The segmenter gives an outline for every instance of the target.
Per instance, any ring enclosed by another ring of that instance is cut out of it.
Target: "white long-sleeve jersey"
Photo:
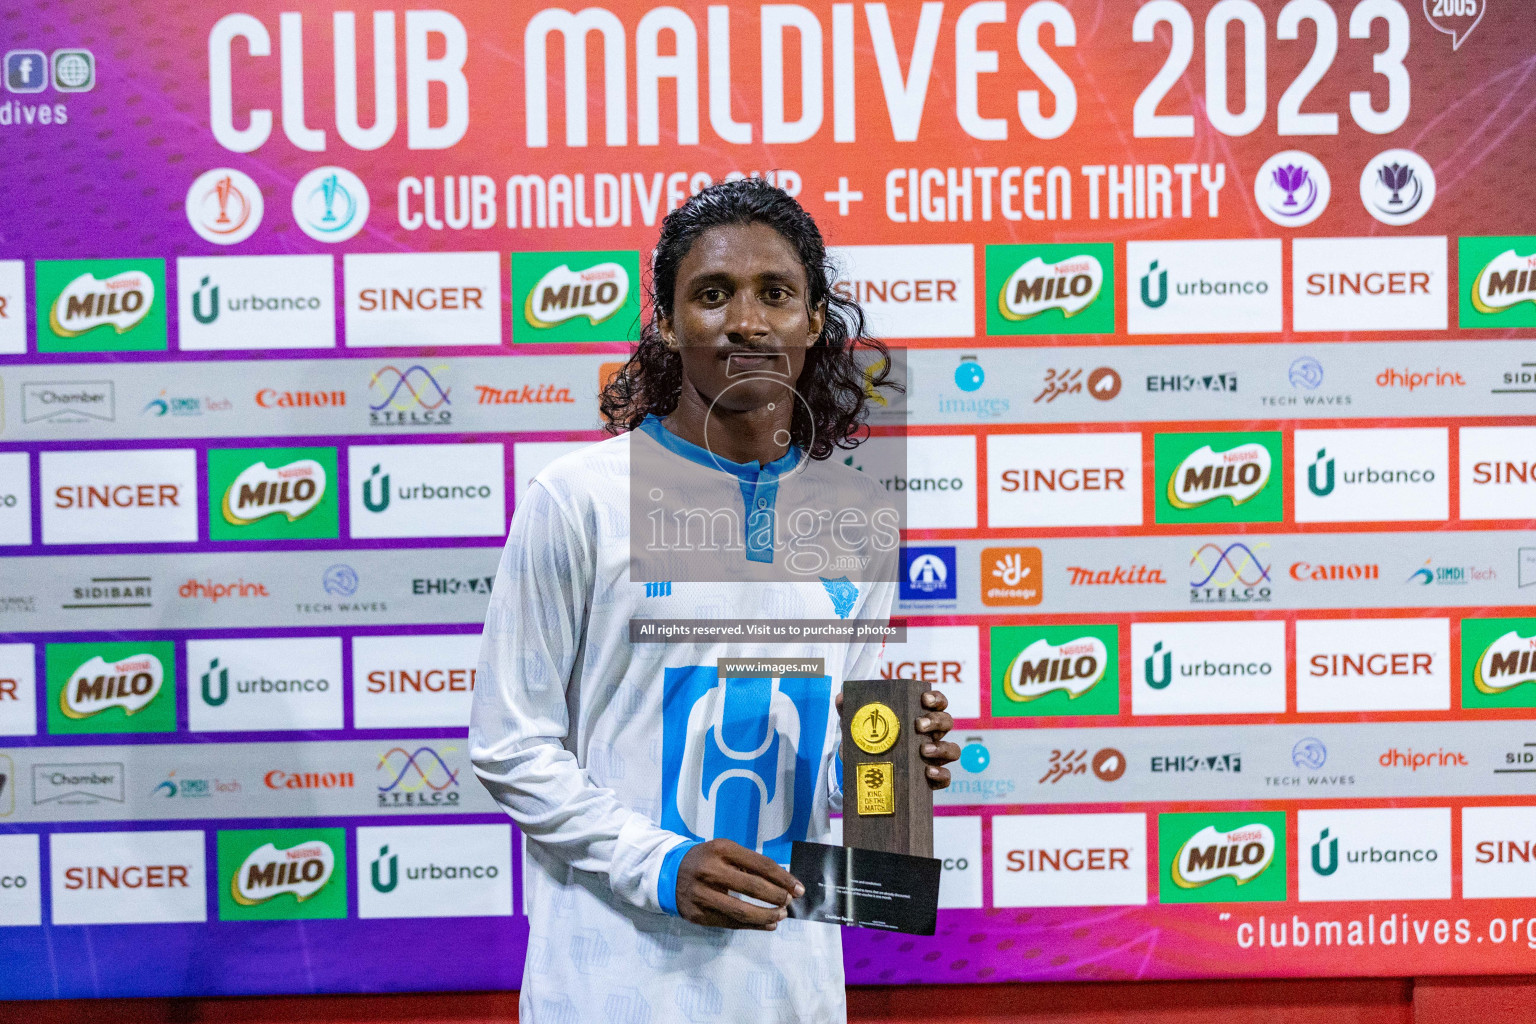
[[[632,618],[763,620],[888,619],[895,585],[815,576],[807,583],[766,580],[765,554],[744,543],[741,582],[630,581],[630,452],[676,460],[679,474],[705,490],[722,487],[744,510],[791,506],[811,494],[856,493],[867,509],[885,502],[879,483],[829,459],[785,473],[793,457],[768,466],[723,464],[650,419],[641,428],[567,455],[542,470],[517,506],[490,602],[470,726],[471,756],[477,775],[526,835],[525,895],[530,931],[519,1018],[530,1024],[689,1022],[842,1022],[845,1016],[841,938],[837,927],[786,919],[774,933],[695,926],[675,915],[676,872],[683,853],[695,842],[726,836],[787,865],[793,840],[827,841],[830,812],[839,809],[838,723],[833,701],[844,680],[874,673],[881,643],[631,643]],[[827,674],[819,678],[719,679],[719,657],[823,657]]]

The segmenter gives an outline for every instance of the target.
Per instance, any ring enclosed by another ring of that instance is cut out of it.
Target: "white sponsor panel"
[[[1530,519],[1536,516],[1536,427],[1464,427],[1459,429],[1460,518],[1466,520],[1491,519]]]
[[[980,717],[980,627],[968,625],[943,626],[908,626],[906,643],[886,643],[881,653],[877,669],[881,678],[915,679],[929,683],[946,696],[949,712],[956,720]]]
[[[354,728],[467,727],[480,650],[480,633],[397,636],[360,636],[352,638]]]
[[[39,835],[23,833],[0,835],[0,926],[36,926],[41,924],[41,896],[42,884],[39,851]]]
[[[975,258],[972,244],[911,244],[899,245],[830,246],[829,253],[837,271],[834,290],[861,303],[871,335],[889,339],[975,336]]]
[[[193,731],[268,731],[341,729],[343,725],[343,686],[341,640],[335,637],[187,640],[187,654],[189,727]]]
[[[1134,715],[1283,713],[1286,709],[1286,672],[1285,623],[1281,621],[1228,621],[1210,622],[1132,622],[1131,627],[1132,706]]]
[[[513,444],[514,482],[514,504],[523,500],[534,478],[547,466],[562,456],[588,446],[591,442],[577,441],[573,442],[517,442]]]
[[[204,833],[200,830],[179,831],[74,832],[52,834],[49,839],[52,917],[54,925],[117,924],[168,922],[202,922],[206,920],[206,870]]]
[[[1294,474],[1295,514],[1297,522],[1345,522],[1443,520],[1449,517],[1449,431],[1444,428],[1297,430],[1294,436]]]
[[[1296,622],[1297,712],[1330,712],[1448,710],[1450,706],[1450,661],[1449,620],[1444,618],[1385,619],[1360,618],[1352,619],[1303,619]]]
[[[13,736],[28,736],[37,734],[35,646],[27,643],[0,644],[0,735]],[[0,812],[6,805],[7,795],[0,792]],[[7,785],[15,785],[13,780],[8,780]]]
[[[41,453],[42,529],[44,544],[89,544],[139,542],[188,542],[198,540],[198,504],[195,450],[189,449],[157,449],[153,450],[53,451]]]
[[[1298,810],[1298,872],[1301,901],[1341,901],[1451,898],[1451,812],[1449,808],[1388,808],[1376,809]]]
[[[26,350],[26,325],[27,317],[24,264],[22,260],[0,260],[0,355],[24,354]]]
[[[31,510],[31,480],[30,457],[26,452],[0,452],[0,545],[26,545],[32,543]]]
[[[976,443],[973,435],[951,436],[936,435],[899,438],[870,438],[844,458],[865,473],[878,479],[894,503],[905,504],[907,529],[975,528],[977,524],[976,481]]]
[[[1536,898],[1536,807],[1465,807],[1461,809],[1462,898]]]
[[[1279,239],[1221,240],[1130,242],[1126,243],[1128,332],[1132,334],[1218,334],[1279,332],[1282,328],[1282,247]]]
[[[504,447],[501,443],[352,446],[348,449],[350,532],[353,538],[444,537],[503,537],[507,530]]]
[[[994,434],[987,436],[988,487],[988,523],[989,527],[1141,525],[1143,518],[1142,481],[1142,445],[1140,433],[1053,433],[1049,434]]]
[[[510,826],[501,824],[477,824],[357,828],[359,918],[396,918],[510,916],[512,912],[512,847]]]
[[[980,816],[957,816],[939,815],[934,818],[934,857],[942,862],[938,905],[940,909],[960,909],[981,908],[983,904],[982,825]]]
[[[177,259],[178,303],[178,349],[185,351],[251,350],[330,348],[335,347],[334,259],[328,255],[181,257]]]
[[[1448,322],[1447,239],[1443,236],[1426,237],[1298,238],[1292,241],[1293,330],[1319,332],[1405,330],[1445,330]]]
[[[997,907],[1031,907],[1144,905],[1147,900],[1147,821],[1144,813],[1117,813],[1113,814],[999,815],[992,818],[993,905]]]
[[[435,253],[347,254],[343,257],[347,347],[398,347],[501,344],[501,301],[499,260],[497,252]]]

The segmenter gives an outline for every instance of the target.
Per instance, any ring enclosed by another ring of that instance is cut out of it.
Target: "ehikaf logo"
[[[956,550],[954,546],[908,546],[901,549],[902,576],[899,587],[899,599],[903,601],[953,601],[957,599]]]
[[[1115,293],[1113,245],[1107,242],[1072,245],[990,245],[986,247],[987,309],[987,331],[988,335],[1107,334],[1114,333]]]
[[[305,828],[301,829],[221,830],[217,833],[219,876],[219,919],[226,921],[314,919],[339,919],[347,917],[345,829],[339,828]]]
[[[511,257],[513,342],[592,342],[638,340],[639,318],[639,254],[634,250],[578,252],[518,253]]]
[[[1536,708],[1536,618],[1502,618],[1498,619],[1463,619],[1461,625],[1462,707],[1467,708]]]
[[[820,778],[831,700],[831,677],[720,679],[714,665],[666,668],[663,695],[663,787],[661,827],[694,839],[728,838],[781,864],[788,864],[793,842],[807,839],[812,805]]]
[[[1111,624],[1086,625],[993,627],[990,632],[992,675],[992,715],[999,716],[1114,715],[1120,713],[1118,627]]]
[[[166,351],[165,261],[157,259],[111,260],[37,261],[35,267],[37,338],[39,352]]]
[[[1281,436],[1279,432],[1159,434],[1153,439],[1157,486],[1155,497],[1156,523],[1174,523],[1281,522],[1283,515],[1283,483],[1280,478]]]
[[[1285,813],[1256,811],[1227,813],[1159,814],[1159,903],[1277,902],[1286,900],[1287,889]]]
[[[167,641],[133,641],[102,643],[53,643],[46,646],[48,694],[48,732],[55,735],[174,732],[176,727],[174,643]]]
[[[1459,287],[1458,301],[1459,313],[1458,326],[1464,329],[1497,329],[1513,327],[1536,327],[1536,236],[1507,236],[1503,237],[1463,237],[1458,239]]]
[[[339,503],[336,496],[337,453],[335,448],[278,448],[274,449],[213,449],[208,452],[209,492],[209,537],[216,541],[291,539],[336,539],[339,535]]]

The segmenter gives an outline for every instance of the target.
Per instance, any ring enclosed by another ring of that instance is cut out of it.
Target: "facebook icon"
[[[44,53],[38,50],[12,50],[5,55],[5,68],[6,86],[9,91],[15,93],[34,93],[42,91],[46,86],[48,75],[48,65]]]

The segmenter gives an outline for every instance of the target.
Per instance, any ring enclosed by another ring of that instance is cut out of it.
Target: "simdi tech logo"
[[[1536,618],[1500,618],[1496,619],[1463,619],[1461,623],[1461,664],[1462,678],[1461,699],[1463,708],[1536,708]]]
[[[1465,329],[1496,329],[1512,327],[1536,327],[1536,236],[1499,236],[1495,237],[1463,237],[1458,239],[1459,286],[1458,291],[1458,327]]]
[[[1283,519],[1283,482],[1281,478],[1281,433],[1275,432],[1156,434],[1154,441],[1156,523],[1163,524],[1188,523],[1279,522]]]
[[[635,250],[572,252],[516,253],[511,256],[511,273],[514,343],[638,341],[639,319],[639,254]]]
[[[337,498],[337,449],[318,446],[314,448],[214,449],[208,452],[209,506],[209,537],[215,541],[290,539],[336,539],[339,535],[339,502]]]
[[[128,641],[99,643],[54,643],[46,645],[47,721],[49,734],[151,733],[176,731],[174,643],[167,641]]]
[[[219,918],[224,921],[241,920],[339,919],[347,917],[345,829],[339,827],[253,830],[220,830],[217,834],[219,877]]]
[[[1112,624],[992,627],[989,636],[992,671],[992,715],[1005,717],[1092,715],[1114,715],[1120,713],[1118,627]]]
[[[1286,814],[1282,811],[1246,811],[1226,813],[1159,814],[1159,903],[1283,902],[1287,896],[1286,841]]]
[[[1089,243],[1076,245],[990,245],[986,247],[987,335],[1110,334],[1114,332],[1115,306],[1115,281],[1112,243]]]
[[[164,259],[122,259],[114,260],[36,261],[35,270],[37,341],[39,352],[163,351],[167,349],[166,276]]]

